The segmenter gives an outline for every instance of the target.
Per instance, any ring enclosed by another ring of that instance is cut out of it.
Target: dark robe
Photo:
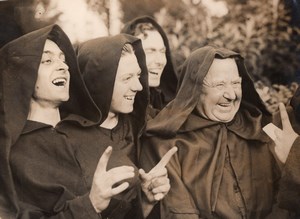
[[[281,184],[278,197],[279,205],[281,207],[287,209],[296,213],[299,218],[300,216],[300,136],[295,141],[292,146],[283,170],[282,175]],[[291,122],[294,130],[299,134],[300,132],[299,125],[300,127],[300,88],[298,88],[291,100],[291,105],[293,109],[293,114],[289,113]]]
[[[135,30],[137,25],[141,23],[151,23],[154,27],[160,34],[163,40],[164,44],[166,48],[166,54],[167,62],[162,74],[160,83],[159,87],[155,88],[150,88],[150,105],[155,109],[149,109],[151,118],[156,114],[157,114],[157,110],[160,110],[172,100],[173,100],[176,94],[177,84],[177,78],[176,69],[173,64],[169,42],[167,38],[166,34],[160,25],[152,18],[147,16],[142,16],[144,17],[139,17],[131,21],[127,22],[121,32],[126,33],[131,35],[135,35]]]
[[[17,211],[17,207],[16,202],[17,204],[16,196],[14,190],[13,181],[9,164],[9,160],[10,148],[9,146],[10,142],[8,133],[5,127],[4,109],[3,98],[3,76],[4,75],[0,74],[0,186],[0,217],[5,218],[15,218]],[[0,52],[0,73],[4,69],[3,66],[5,61],[4,56]]]
[[[125,165],[133,166],[135,169],[135,177],[125,181],[129,182],[129,188],[120,194],[113,197],[110,202],[108,208],[101,212],[102,218],[142,218],[141,204],[139,199],[141,191],[138,170],[139,138],[145,125],[146,117],[146,107],[148,104],[148,74],[145,61],[145,57],[140,40],[132,36],[123,34],[112,37],[104,37],[91,40],[79,45],[78,49],[78,60],[81,71],[87,87],[94,101],[102,112],[101,123],[107,118],[111,103],[115,80],[123,46],[128,43],[133,46],[138,63],[141,69],[140,81],[144,89],[137,93],[135,99],[133,112],[129,114],[119,114],[119,118],[117,126],[110,130],[102,127],[98,125],[83,129],[79,127],[77,130],[71,129],[67,134],[70,139],[77,145],[77,158],[83,170],[86,183],[89,188],[91,187],[93,175],[99,160],[104,151],[108,146],[112,146],[113,150],[108,165],[108,169]]]
[[[262,132],[262,127],[271,120],[271,116],[267,111],[255,89],[253,83],[246,70],[242,57],[238,54],[229,50],[212,46],[207,46],[193,52],[183,65],[180,81],[181,84],[177,96],[154,119],[148,122],[146,135],[143,139],[143,145],[141,155],[142,167],[149,169],[175,144],[178,148],[178,153],[172,158],[167,166],[171,184],[171,190],[163,201],[163,218],[193,219],[204,218],[266,218],[271,212],[276,199],[276,190],[280,174],[275,160],[269,148],[273,145],[270,139]],[[202,82],[215,58],[235,58],[242,81],[242,88],[243,98],[239,109],[233,120],[227,123],[212,121],[201,116],[196,109],[202,90]],[[276,211],[277,218],[286,218],[286,211]]]
[[[25,35],[9,43],[1,49],[0,53],[4,60],[1,64],[1,68],[3,100],[3,114],[6,137],[5,147],[9,158],[12,178],[7,177],[7,181],[13,179],[14,183],[11,193],[15,198],[18,211],[17,218],[100,218],[92,206],[88,196],[88,190],[83,181],[81,169],[76,159],[74,151],[71,146],[61,128],[67,124],[77,124],[83,126],[89,126],[100,122],[100,112],[90,97],[80,74],[75,53],[68,38],[59,26],[53,25],[35,31]],[[32,96],[34,90],[46,38],[54,41],[64,53],[70,74],[70,98],[59,107],[62,119],[55,128],[41,122],[27,121]]]

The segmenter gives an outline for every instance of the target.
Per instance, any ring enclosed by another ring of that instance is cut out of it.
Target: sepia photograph
[[[0,219],[224,219],[300,219],[300,0],[0,0]]]

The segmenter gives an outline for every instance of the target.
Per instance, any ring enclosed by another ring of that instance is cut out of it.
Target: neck
[[[42,101],[37,102],[36,100],[32,99],[31,98],[30,106],[30,110],[27,119],[30,120],[40,122],[51,125],[52,125],[54,128],[61,119],[59,109],[57,105],[50,104],[45,102],[40,102]]]
[[[107,117],[106,120],[99,126],[107,129],[113,129],[118,123],[118,114],[111,112],[109,112]]]

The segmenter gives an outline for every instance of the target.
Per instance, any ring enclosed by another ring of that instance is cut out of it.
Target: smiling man
[[[241,87],[242,81],[236,64],[234,59],[227,58],[229,59],[214,59],[214,60],[208,72],[203,81],[203,88],[202,93],[200,96],[200,100],[196,107],[199,113],[206,118],[213,121],[230,122],[234,117],[238,110],[240,106],[242,95],[242,91]]]
[[[64,54],[54,41],[47,39],[45,45],[43,53],[41,59],[41,63],[38,70],[38,74],[34,92],[30,104],[30,110],[28,116],[28,120],[41,122],[45,122],[47,124],[51,124],[54,128],[61,119],[58,107],[62,104],[60,103],[67,101],[69,98],[69,92],[70,74],[68,70],[69,68],[66,62]]]
[[[1,60],[0,64],[2,84],[1,85],[3,110],[0,115],[4,120],[5,130],[1,130],[0,136],[5,138],[5,144],[1,146],[6,148],[7,152],[0,160],[2,168],[6,166],[3,157],[9,158],[8,174],[0,172],[0,179],[6,178],[1,188],[1,196],[12,197],[14,202],[8,207],[16,209],[13,217],[0,216],[3,218],[99,218],[98,214],[93,207],[94,202],[89,197],[91,191],[87,189],[74,149],[65,133],[64,128],[72,129],[75,125],[82,128],[89,124],[97,124],[100,120],[100,113],[89,95],[79,70],[76,56],[69,38],[58,25],[51,25],[29,33],[5,45],[0,51]],[[0,204],[2,210],[2,200]]]
[[[84,129],[71,130],[67,134],[74,142],[77,149],[78,161],[83,170],[87,187],[93,191],[93,186],[99,184],[101,195],[91,192],[91,200],[96,200],[101,206],[94,205],[95,209],[103,218],[138,219],[148,215],[156,203],[167,194],[170,188],[165,168],[156,168],[152,171],[151,176],[138,169],[140,148],[139,139],[145,126],[146,118],[146,110],[148,103],[148,73],[145,60],[145,56],[140,39],[126,34],[120,34],[115,36],[98,38],[82,43],[78,48],[78,61],[84,80],[93,100],[100,110],[102,117],[99,125],[88,126]],[[99,160],[102,154],[107,152],[107,146],[111,146],[111,155],[107,167],[102,172],[98,170]],[[130,177],[123,178],[120,183],[115,180],[124,175],[124,166],[129,166]],[[116,187],[123,188],[122,192],[116,193]],[[93,178],[98,178],[99,182],[93,181]]]
[[[168,40],[166,35],[162,28],[153,18],[146,16],[142,17],[139,17],[125,24],[125,28],[121,32],[133,35],[141,39],[144,51],[145,51],[147,68],[148,68],[148,76],[150,91],[150,106],[157,110],[161,109],[169,102],[175,97],[177,86],[177,81],[176,70],[173,64]]]
[[[163,201],[164,208],[162,218],[168,219],[231,218],[250,219],[279,218],[288,218],[284,210],[279,210],[274,213],[273,208],[277,191],[277,183],[279,170],[273,156],[268,147],[270,141],[262,130],[263,125],[272,118],[267,111],[254,87],[253,83],[248,74],[244,65],[243,59],[239,54],[229,50],[212,46],[207,46],[196,50],[189,56],[182,66],[183,78],[177,96],[152,120],[148,122],[140,159],[147,171],[146,165],[150,167],[167,151],[175,144],[178,148],[178,152],[167,167],[171,184],[171,190]]]

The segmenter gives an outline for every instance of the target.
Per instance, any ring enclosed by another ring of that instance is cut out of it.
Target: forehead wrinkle
[[[43,54],[48,54],[53,55],[57,54],[54,52],[49,50],[45,50],[44,52],[43,50]],[[60,49],[59,53],[56,53],[60,56],[62,55],[65,56],[65,55]]]

